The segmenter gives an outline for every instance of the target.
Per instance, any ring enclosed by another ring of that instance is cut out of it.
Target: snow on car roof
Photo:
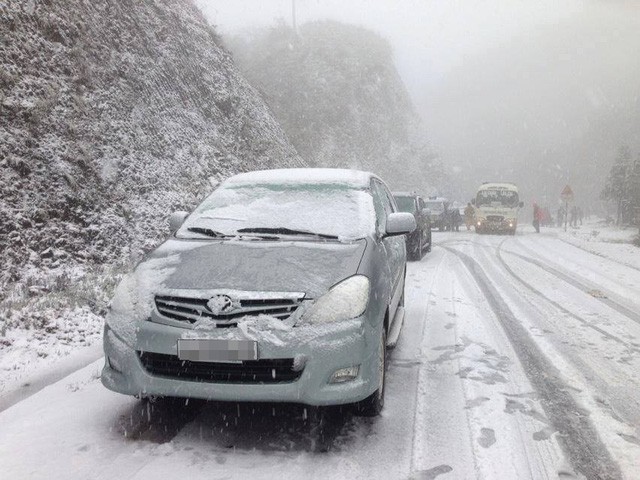
[[[371,173],[357,170],[325,168],[293,168],[291,169],[279,169],[254,171],[240,174],[231,177],[224,182],[227,184],[245,184],[268,183],[301,183],[308,184],[312,183],[325,184],[338,184],[349,185],[357,187],[368,187],[370,183],[370,179],[377,176]]]
[[[500,182],[484,182],[479,188],[479,190],[500,189],[505,189],[514,191],[518,191],[518,187],[514,183]]]

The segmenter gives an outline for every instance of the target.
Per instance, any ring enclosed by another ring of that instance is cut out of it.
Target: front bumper
[[[102,383],[109,389],[123,394],[143,396],[170,396],[225,401],[258,401],[289,402],[313,405],[334,405],[352,403],[362,400],[374,392],[378,384],[377,360],[376,351],[378,345],[374,328],[368,325],[366,317],[327,325],[294,327],[287,332],[272,331],[265,341],[259,340],[260,359],[273,359],[294,358],[304,366],[301,375],[294,381],[279,383],[235,383],[196,381],[152,375],[144,367],[138,352],[142,351],[170,355],[177,355],[177,341],[184,333],[186,329],[143,321],[137,333],[136,348],[131,347],[106,326],[104,335],[105,365],[102,374]],[[331,376],[337,369],[360,365],[359,375],[353,380],[336,384],[328,383]],[[217,335],[229,336],[229,329],[218,329],[223,331],[206,332],[207,338],[213,338]]]
[[[477,220],[475,224],[476,225],[476,229],[480,229],[484,231],[502,232],[505,231],[514,231],[517,227],[517,222],[512,220],[491,221],[489,220]]]

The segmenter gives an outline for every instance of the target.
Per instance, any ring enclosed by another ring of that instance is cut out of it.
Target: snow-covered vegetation
[[[83,343],[89,335],[65,335],[69,325],[92,325],[95,333],[119,274],[168,234],[166,218],[172,210],[191,208],[211,190],[210,178],[218,179],[240,171],[278,166],[299,166],[303,163],[258,92],[239,74],[229,53],[221,47],[217,34],[190,0],[147,0],[124,2],[117,0],[10,0],[0,3],[0,263],[0,349],[11,344],[11,329],[36,327],[59,337],[60,342]]]
[[[634,225],[640,228],[640,154],[637,155],[635,159],[632,159],[632,153],[629,147],[623,146],[619,150],[617,155],[611,168],[603,189],[601,195],[604,200],[608,200],[615,205],[615,220],[617,225],[626,224]],[[640,234],[635,238],[635,244],[640,246]]]

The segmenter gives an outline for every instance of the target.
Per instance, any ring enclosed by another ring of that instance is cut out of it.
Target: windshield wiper
[[[211,229],[207,228],[199,227],[190,227],[186,229],[190,232],[196,233],[204,235],[215,238],[228,238],[230,235]]]
[[[319,233],[303,230],[299,230],[291,229],[284,227],[257,227],[255,228],[244,228],[237,230],[239,234],[240,233],[254,233],[263,234],[286,235],[299,235],[312,236],[320,238],[333,240],[337,240],[340,238],[338,236],[334,235]]]

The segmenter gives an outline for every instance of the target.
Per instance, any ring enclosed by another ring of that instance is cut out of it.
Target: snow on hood
[[[333,242],[329,243],[280,241],[193,241],[173,239],[167,242],[150,257],[149,261],[174,255],[175,249],[180,249],[185,242],[197,246],[178,253],[179,259],[171,273],[157,290],[195,289],[200,290],[224,289],[250,291],[305,292],[308,298],[315,298],[323,294],[332,286],[343,279],[356,273],[367,242],[363,240],[346,243]]]
[[[283,242],[261,241],[256,242],[240,241],[202,241],[170,239],[142,261],[131,274],[125,276],[116,290],[106,322],[123,340],[132,345],[136,342],[137,322],[150,317],[155,294],[185,289],[207,290],[220,289],[252,291],[304,292],[308,298],[317,298],[338,282],[356,273],[366,246],[365,239],[349,243]],[[259,327],[252,324],[245,325],[244,337],[250,337],[250,329],[272,327],[273,322],[265,322],[263,318]]]
[[[155,292],[158,288],[162,288],[166,280],[175,270],[180,261],[180,255],[177,251],[172,254],[142,261],[134,271],[124,276],[116,290],[106,317],[106,322],[128,345],[134,345],[137,333],[137,320],[150,317]]]

